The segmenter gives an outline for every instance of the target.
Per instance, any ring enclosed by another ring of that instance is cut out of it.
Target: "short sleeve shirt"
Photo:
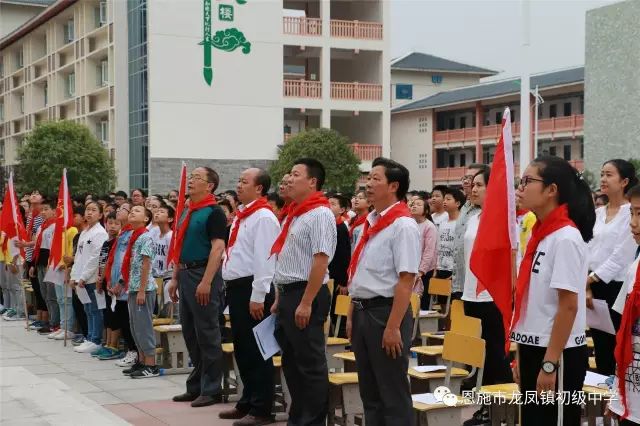
[[[454,263],[454,234],[456,225],[456,221],[445,221],[440,223],[438,230],[437,257],[437,270],[452,271]]]
[[[153,237],[147,233],[140,235],[133,245],[132,252],[129,285],[129,291],[131,292],[138,291],[143,283],[141,283],[141,274],[144,257],[148,257],[150,260],[150,264],[152,264],[155,256],[155,250]],[[157,287],[150,268],[145,287],[145,291],[155,291]]]
[[[227,234],[227,220],[223,210],[218,206],[210,206],[194,211],[191,215],[188,227],[182,245],[182,250],[180,256],[180,262],[185,263],[208,260],[211,249],[211,241],[215,239],[225,239]],[[188,211],[185,211],[180,220],[180,225],[186,217]]]

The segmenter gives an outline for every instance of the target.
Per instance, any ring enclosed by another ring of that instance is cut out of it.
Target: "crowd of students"
[[[597,371],[616,378],[613,388],[618,397],[608,407],[622,424],[640,424],[640,346],[640,278],[637,255],[640,238],[640,188],[633,165],[626,160],[609,160],[602,166],[599,192],[593,194],[579,172],[558,157],[539,157],[524,170],[515,190],[518,230],[516,262],[518,270],[511,335],[505,336],[503,317],[487,290],[480,291],[470,263],[487,194],[492,170],[484,164],[471,164],[458,186],[435,186],[430,192],[409,190],[409,173],[403,165],[384,158],[375,160],[365,188],[353,194],[323,193],[324,167],[314,159],[299,159],[270,194],[271,179],[263,169],[247,169],[239,178],[237,189],[212,197],[220,178],[207,167],[196,168],[190,177],[187,210],[181,219],[174,216],[179,192],[147,197],[143,190],[121,191],[102,197],[88,196],[74,200],[74,226],[66,231],[63,266],[48,267],[56,206],[53,199],[35,192],[21,199],[29,241],[10,240],[0,253],[0,279],[6,320],[25,320],[20,278],[29,277],[36,299],[36,318],[29,327],[54,340],[71,339],[77,352],[88,353],[100,360],[112,360],[133,378],[158,377],[152,316],[159,313],[174,315],[179,297],[181,320],[194,371],[187,380],[187,392],[174,398],[197,407],[219,402],[221,363],[219,315],[228,301],[236,357],[245,389],[235,409],[219,414],[239,426],[270,423],[273,398],[272,362],[262,360],[250,330],[271,312],[277,314],[276,337],[283,351],[283,369],[293,399],[289,414],[289,424],[322,424],[326,417],[328,384],[322,325],[340,293],[352,297],[348,319],[339,333],[352,339],[367,424],[412,425],[411,393],[406,378],[411,332],[410,293],[420,293],[422,310],[430,307],[429,284],[431,277],[452,279],[452,299],[462,299],[466,315],[480,319],[486,347],[483,385],[518,382],[522,391],[581,391],[588,365],[586,342],[586,312],[597,298],[607,302],[617,336],[592,328]],[[580,403],[540,404],[524,401],[522,425],[558,422],[567,425],[580,425]],[[179,230],[176,263],[170,265],[167,259],[174,220]],[[465,425],[484,424],[490,421],[487,407],[481,407]],[[518,343],[518,355],[512,363],[503,349],[506,336]],[[324,284],[332,278],[337,288],[330,296]],[[157,280],[164,282],[165,294],[157,297]],[[122,337],[126,351],[119,350]]]

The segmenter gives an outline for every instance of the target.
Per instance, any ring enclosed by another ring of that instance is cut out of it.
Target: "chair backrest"
[[[334,310],[334,314],[338,316],[342,316],[347,317],[351,301],[350,297],[346,295],[338,295],[336,299]]]
[[[330,295],[332,295],[332,297],[335,290],[335,283],[333,279],[329,279],[327,283],[327,285]]]
[[[451,302],[450,311],[450,317],[452,324],[458,317],[465,316],[464,312],[464,308],[463,301],[461,300],[454,300]]]
[[[463,335],[477,338],[481,337],[482,330],[481,319],[463,315],[462,316],[458,316],[452,319],[451,326],[451,332]]]
[[[452,283],[451,279],[431,278],[429,282],[429,288],[428,292],[430,295],[447,296],[451,296],[451,287]]]
[[[477,337],[469,336],[452,332],[445,332],[443,351],[442,356],[443,360],[470,365],[477,368],[483,368],[485,360],[485,340]]]
[[[420,309],[420,295],[416,293],[411,293],[411,298],[410,300],[413,318],[416,319],[419,313]]]

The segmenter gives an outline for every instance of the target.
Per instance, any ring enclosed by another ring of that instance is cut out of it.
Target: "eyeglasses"
[[[461,180],[462,182],[470,180],[472,180],[474,176],[472,175],[466,175],[461,178]]]
[[[526,188],[527,185],[532,182],[539,182],[544,183],[544,180],[531,177],[532,176],[525,176],[521,178],[519,184],[518,182],[518,186],[522,188],[522,189]]]
[[[210,182],[206,179],[200,176],[196,175],[190,175],[189,178],[189,180],[200,180],[204,182],[208,183]]]
[[[117,209],[116,212],[126,211],[128,214],[130,211],[130,210],[123,207],[121,207]]]

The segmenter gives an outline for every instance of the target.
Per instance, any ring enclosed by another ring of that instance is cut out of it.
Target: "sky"
[[[503,72],[494,78],[502,78],[519,75],[522,67],[522,56],[520,52],[523,37],[521,0],[391,0],[391,54],[394,58],[412,51],[420,51],[453,60]],[[529,69],[531,73],[550,71],[584,64],[585,15],[586,11],[616,2],[612,0],[530,0],[530,26]]]

